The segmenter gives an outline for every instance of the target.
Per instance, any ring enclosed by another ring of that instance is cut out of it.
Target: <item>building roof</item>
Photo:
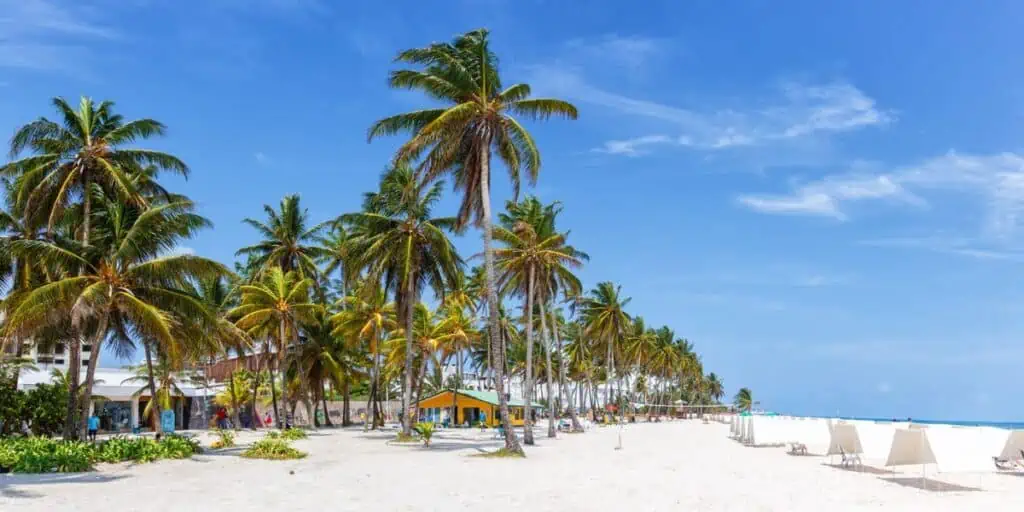
[[[146,397],[150,396],[146,382],[140,382],[134,379],[137,373],[125,369],[105,368],[100,367],[96,369],[93,393],[107,398],[120,400],[133,395],[141,389],[147,387],[139,394]],[[52,374],[48,371],[41,369],[37,370],[25,370],[19,373],[18,388],[28,390],[40,384],[48,384],[52,382]],[[183,396],[190,397],[215,395],[224,386],[213,386],[206,388],[190,382],[186,379],[182,379],[177,385]],[[82,367],[80,375],[81,382],[85,380],[87,369]]]
[[[457,393],[495,406],[499,405],[497,392],[493,391],[481,391],[465,389],[459,389]],[[523,407],[525,402],[521,399],[517,399],[513,398],[508,400],[509,407]],[[421,402],[426,400],[451,391],[452,390],[444,390],[421,400]],[[532,408],[543,408],[544,406],[537,402],[532,402]]]

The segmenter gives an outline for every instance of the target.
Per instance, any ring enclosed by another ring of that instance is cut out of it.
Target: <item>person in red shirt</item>
[[[216,414],[216,423],[218,428],[222,429],[226,428],[226,412],[224,408],[219,408]]]

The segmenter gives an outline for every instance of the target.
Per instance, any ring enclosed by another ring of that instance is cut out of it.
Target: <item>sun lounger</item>
[[[1020,466],[1014,461],[1008,459],[1004,459],[997,457],[993,457],[993,461],[995,465],[998,470],[1007,471],[1013,471],[1019,469]]]
[[[789,453],[793,455],[807,455],[808,451],[807,447],[804,443],[796,442],[790,442],[790,449]]]
[[[842,457],[841,464],[844,467],[859,467],[863,465],[860,456],[857,454],[848,453],[840,446],[840,453]]]

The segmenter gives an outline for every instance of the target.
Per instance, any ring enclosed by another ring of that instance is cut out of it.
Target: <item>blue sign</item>
[[[168,409],[161,412],[161,430],[166,433],[173,433],[175,428],[175,415],[173,410]]]

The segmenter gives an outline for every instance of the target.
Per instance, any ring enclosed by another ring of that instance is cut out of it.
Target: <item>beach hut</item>
[[[440,423],[446,418],[454,425],[463,425],[468,422],[471,426],[475,426],[482,421],[488,426],[495,427],[500,424],[498,397],[497,393],[493,391],[482,391],[461,389],[456,392],[446,390],[420,400],[420,421],[431,421]],[[511,424],[515,426],[522,426],[524,417],[524,402],[520,399],[510,399],[508,402]],[[535,414],[543,410],[543,405],[533,402],[532,407]]]

